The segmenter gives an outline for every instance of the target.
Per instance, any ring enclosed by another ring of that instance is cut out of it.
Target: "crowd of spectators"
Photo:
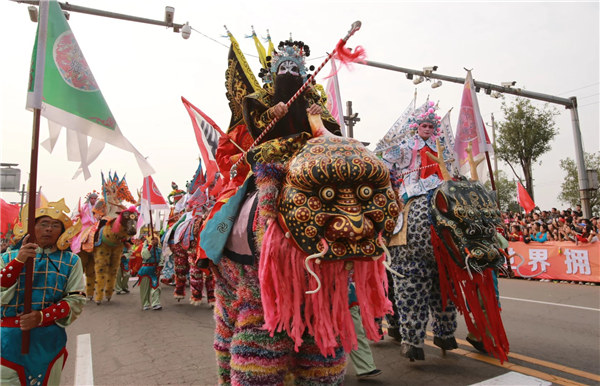
[[[537,210],[525,215],[519,213],[507,212],[502,213],[503,223],[503,228],[502,230],[508,241],[521,241],[527,243],[531,242],[562,241],[570,241],[577,244],[594,242],[598,242],[599,226],[598,217],[593,217],[589,219],[584,218],[581,210],[581,206],[577,205],[575,209],[558,210],[554,208],[550,211],[541,211]]]

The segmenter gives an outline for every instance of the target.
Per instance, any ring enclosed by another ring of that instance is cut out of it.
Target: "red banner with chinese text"
[[[539,243],[533,241],[527,244],[520,242],[509,242],[508,254],[511,258],[511,266],[516,276],[527,278],[560,280],[594,282],[600,282],[600,243],[581,243],[577,245],[572,242],[549,242]]]

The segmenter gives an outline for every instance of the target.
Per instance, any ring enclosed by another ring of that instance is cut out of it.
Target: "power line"
[[[559,93],[558,95],[566,94],[571,92],[579,90],[593,86],[600,84],[600,82],[596,82],[596,83],[591,84],[574,89]]]
[[[213,38],[192,27],[191,28],[192,30],[198,33],[204,37],[226,48],[229,48],[229,45],[221,42],[216,39]],[[307,57],[306,61],[311,61],[325,58],[328,55],[323,55],[321,56],[308,59]],[[246,52],[241,52],[245,55],[243,56],[258,58],[258,55],[245,53]]]
[[[227,48],[229,48],[229,46],[228,45],[221,42],[203,33],[192,27],[191,28],[192,30],[196,32],[214,42]]]
[[[598,104],[600,101],[595,101],[597,102],[594,102],[587,104],[579,106],[577,107],[580,108],[593,105]]]

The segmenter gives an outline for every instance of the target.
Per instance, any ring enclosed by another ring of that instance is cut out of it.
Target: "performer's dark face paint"
[[[303,81],[301,76],[292,74],[291,72],[286,72],[288,73],[279,74],[275,77],[274,84],[274,97],[273,99],[274,103],[282,102],[286,103],[296,92],[303,85]]]

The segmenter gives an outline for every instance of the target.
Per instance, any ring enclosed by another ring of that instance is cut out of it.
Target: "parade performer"
[[[100,305],[103,299],[110,301],[113,293],[117,272],[120,264],[124,240],[128,239],[137,233],[137,221],[139,214],[134,206],[126,207],[122,202],[136,203],[129,189],[125,178],[119,178],[117,174],[109,172],[107,179],[102,172],[103,194],[103,200],[98,200],[95,208],[99,213],[103,213],[101,220],[95,224],[95,245],[92,253],[81,250],[81,257],[83,262],[92,260],[94,269],[89,269],[91,263],[83,264],[86,277],[86,283],[87,295],[95,300],[96,304]]]
[[[130,272],[129,261],[132,255],[133,249],[133,245],[128,241],[123,242],[123,252],[121,258],[120,264],[117,272],[115,284],[115,291],[117,295],[129,293],[128,283],[130,276]]]
[[[397,174],[395,181],[406,202],[399,224],[390,243],[394,276],[394,286],[401,323],[402,353],[412,361],[424,359],[423,342],[429,311],[433,316],[434,343],[444,351],[458,348],[454,335],[456,328],[456,308],[463,314],[469,331],[475,340],[481,343],[485,351],[497,357],[501,362],[507,360],[508,343],[500,315],[500,310],[494,283],[494,271],[500,268],[505,260],[495,229],[502,222],[494,194],[478,181],[476,165],[469,145],[467,149],[471,180],[457,174],[451,175],[453,156],[442,143],[452,141],[448,133],[436,133],[441,119],[435,114],[435,106],[430,102],[423,110],[415,112],[408,122],[410,129],[416,129],[417,134],[381,152],[383,158]],[[434,150],[432,137],[438,135]]]
[[[73,220],[81,219],[82,225],[82,229],[80,233],[73,238],[71,245],[71,249],[74,253],[78,254],[82,249],[88,252],[92,252],[93,248],[93,234],[96,229],[94,226],[99,220],[100,216],[97,216],[94,210],[98,197],[98,193],[94,191],[87,194],[83,206],[79,207],[78,212]]]
[[[162,259],[164,262],[164,268],[161,274],[160,282],[170,285],[176,285],[175,258],[176,260],[175,252],[177,252],[181,258],[182,255],[176,246],[174,250],[170,248],[175,244],[173,238],[178,224],[186,212],[187,201],[190,195],[182,190],[178,189],[177,184],[172,182],[173,191],[168,196],[168,200],[171,207],[167,223],[167,229],[161,237],[161,240],[164,240],[162,251]]]
[[[170,205],[174,205],[184,196],[186,192],[183,190],[179,189],[177,183],[173,182],[172,181],[171,186],[173,190],[168,194],[168,201]]]
[[[160,243],[158,235],[154,234],[153,236],[148,236],[144,242],[142,252],[142,266],[138,272],[142,310],[148,310],[151,308],[154,310],[161,310],[162,308],[160,301],[161,290],[159,281],[160,271],[163,265],[161,258],[161,252]]]
[[[192,195],[187,198],[186,205],[186,212],[176,224],[167,231],[168,237],[168,245],[171,250],[175,265],[175,284],[174,297],[179,301],[185,297],[185,286],[189,275],[191,293],[190,303],[194,305],[200,305],[203,295],[203,288],[206,287],[207,301],[211,306],[214,302],[214,279],[208,268],[208,260],[197,259],[196,252],[200,229],[206,217],[204,206],[207,202],[206,195],[199,186]]]
[[[228,137],[247,149],[245,131],[258,145],[246,154],[234,173],[229,175],[226,166],[237,162],[242,155],[227,144],[227,138],[221,140],[217,156],[221,173],[232,179],[215,206],[200,237],[200,245],[213,262],[217,300],[215,310],[217,359],[220,384],[280,384],[288,381],[303,384],[339,384],[344,381],[346,353],[356,346],[356,337],[348,304],[348,275],[352,270],[360,288],[359,301],[364,309],[363,319],[369,338],[378,339],[378,330],[373,320],[391,310],[391,305],[385,296],[386,277],[380,257],[384,252],[376,245],[376,237],[387,239],[393,229],[398,210],[386,167],[358,141],[324,134],[327,130],[337,132],[337,126],[310,85],[304,59],[309,50],[303,42],[290,40],[281,43],[266,62],[261,74],[268,85],[263,89],[255,83],[234,39],[230,34],[232,42],[226,76],[232,116]],[[300,95],[292,104],[282,102],[294,95]],[[302,84],[308,86],[304,93],[295,93]],[[309,115],[314,118],[315,128],[309,125]],[[310,139],[314,133],[322,133],[322,137]],[[343,261],[347,257],[358,261]],[[343,48],[344,39],[337,48]]]
[[[142,265],[142,259],[141,254],[143,247],[143,239],[134,238],[131,249],[132,253],[129,261],[130,275],[133,277],[137,276],[137,274]]]
[[[430,153],[437,156],[436,139],[439,135],[440,123],[441,118],[435,113],[436,107],[433,101],[428,101],[425,111],[417,110],[414,115],[408,122],[409,128],[416,133],[400,143],[396,149],[387,153],[383,157],[395,171],[399,172],[402,181],[399,188],[399,192],[404,202],[408,202],[409,198],[425,195],[430,191],[438,187],[443,181],[439,165],[425,154]],[[452,167],[448,163],[448,168]]]
[[[1,384],[6,385],[60,385],[61,372],[67,357],[66,344],[67,336],[65,330],[80,314],[86,301],[84,291],[83,272],[79,256],[69,251],[70,240],[81,228],[80,221],[74,225],[65,212],[69,211],[63,200],[48,203],[46,207],[37,208],[35,214],[35,243],[29,241],[30,236],[25,234],[27,227],[26,221],[14,232],[22,242],[14,249],[3,254],[0,260],[0,304],[2,321],[1,326]],[[23,315],[25,283],[25,264],[29,258],[34,260],[32,303],[32,312]],[[29,331],[31,342],[28,355],[21,354],[22,331]]]
[[[162,252],[162,258],[164,262],[163,270],[161,271],[160,282],[166,285],[175,286],[175,270],[174,257],[166,238],[167,232],[164,232],[161,236],[161,245],[163,245]],[[141,255],[139,261],[141,266]]]
[[[435,112],[434,102],[429,102],[425,107],[425,111],[417,110],[407,123],[410,130],[417,131],[394,148],[384,153],[383,158],[401,178],[399,193],[406,205],[403,218],[408,228],[405,245],[391,247],[392,261],[392,268],[403,276],[393,275],[394,291],[399,318],[402,353],[411,360],[424,360],[423,350],[429,313],[433,316],[434,343],[446,351],[458,348],[454,335],[457,326],[456,319],[456,310],[451,301],[443,308],[438,275],[438,269],[432,245],[429,227],[427,193],[440,185],[443,181],[439,165],[425,154],[437,155],[435,135],[440,126],[440,118]]]
[[[96,275],[94,269],[94,235],[98,229],[98,223],[104,214],[105,210],[104,202],[105,201],[98,201],[98,194],[94,191],[87,194],[84,205],[79,207],[79,211],[72,220],[81,219],[82,229],[73,239],[71,243],[71,250],[79,256],[84,273],[86,277],[86,282],[85,293],[91,297],[94,293],[94,283]],[[104,209],[103,214],[102,212],[101,208]]]
[[[82,230],[73,238],[70,249],[80,257],[83,269],[86,276],[86,294],[91,297],[94,293],[95,272],[93,255],[94,241],[94,237],[99,221],[105,213],[105,206],[103,200],[99,201],[96,191],[87,193],[83,207],[80,205],[78,212],[73,219],[81,219],[82,225]]]

